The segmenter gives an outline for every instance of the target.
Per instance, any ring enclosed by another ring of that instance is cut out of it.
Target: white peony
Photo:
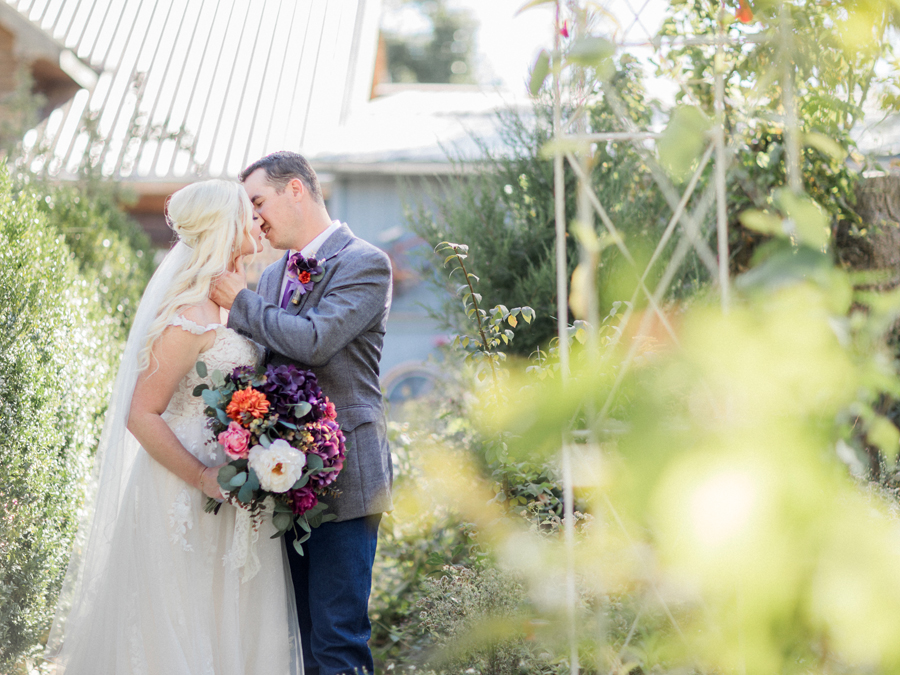
[[[261,487],[265,490],[277,493],[283,493],[290,489],[301,476],[306,463],[306,455],[292,446],[286,441],[282,439],[277,439],[267,448],[260,445],[253,446],[249,451],[249,465],[257,474]]]

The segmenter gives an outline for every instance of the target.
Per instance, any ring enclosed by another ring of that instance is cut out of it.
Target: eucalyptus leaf
[[[211,374],[210,378],[213,383],[215,387],[223,387],[225,384],[225,380],[224,376],[220,370],[216,370]]]
[[[240,502],[245,504],[249,504],[252,498],[253,494],[253,489],[249,481],[246,481],[243,485],[238,492],[238,498]]]
[[[200,397],[203,391],[204,391],[210,388],[207,384],[199,384],[192,390],[192,395],[196,397]]]
[[[299,419],[304,417],[311,411],[312,407],[310,403],[304,401],[295,405],[295,416]]]
[[[300,479],[298,479],[292,487],[293,490],[301,489],[307,485],[311,474],[307,472],[302,475]]]
[[[259,436],[259,442],[264,448],[268,448],[271,444],[271,440],[266,433]]]
[[[278,512],[273,515],[272,522],[275,528],[280,531],[285,531],[290,528],[294,517],[289,513]]]
[[[196,372],[201,378],[205,378],[208,374],[207,365],[202,361],[197,361],[195,365]]]
[[[298,555],[303,556],[304,554],[302,546],[300,541],[296,540],[295,539],[292,543],[295,550],[298,554]]]
[[[248,478],[247,482],[245,486],[249,485],[251,490],[254,491],[258,490],[260,487],[258,476],[254,469],[248,469]]]
[[[307,454],[307,467],[312,471],[318,471],[324,468],[324,464],[323,459],[318,455],[313,453]]]
[[[236,488],[241,486],[246,482],[247,478],[247,473],[241,472],[232,477],[228,482],[228,485],[233,488]]]
[[[230,490],[230,481],[234,478],[237,473],[237,469],[231,464],[226,464],[220,468],[217,477],[217,481],[222,489],[226,491]]]
[[[208,388],[203,390],[200,395],[202,396],[203,400],[208,406],[213,407],[218,407],[222,400],[222,397],[220,393],[214,390]]]

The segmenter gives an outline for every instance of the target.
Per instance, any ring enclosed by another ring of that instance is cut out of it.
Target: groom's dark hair
[[[295,178],[300,179],[319,204],[324,203],[322,190],[317,175],[307,160],[300,154],[288,151],[279,151],[270,154],[256,161],[241,172],[240,177],[242,182],[257,169],[264,169],[269,183],[276,187],[278,193],[282,192],[288,183]]]

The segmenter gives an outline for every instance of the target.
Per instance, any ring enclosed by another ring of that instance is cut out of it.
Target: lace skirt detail
[[[242,573],[224,560],[233,545],[236,508],[224,504],[217,515],[204,513],[205,495],[185,483],[142,451],[136,461],[116,525],[109,534],[115,542],[103,572],[85,583],[93,595],[90,614],[67,627],[66,641],[59,659],[58,675],[73,675],[105,673],[120,675],[160,674],[173,675],[301,675],[298,628],[283,540],[268,538],[275,532],[269,519],[262,523],[256,548],[260,569],[252,579],[242,582]],[[216,444],[209,444],[204,417],[167,420],[183,444],[204,463],[212,466],[223,461]]]

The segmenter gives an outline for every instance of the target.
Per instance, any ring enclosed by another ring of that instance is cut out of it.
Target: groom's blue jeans
[[[367,643],[371,634],[371,625],[368,616],[368,605],[377,540],[377,532],[381,514],[340,522],[330,522],[313,529],[311,536],[303,545],[305,556],[299,556],[289,540],[287,548],[297,607],[306,675],[334,675],[358,672],[374,673],[373,659]]]

